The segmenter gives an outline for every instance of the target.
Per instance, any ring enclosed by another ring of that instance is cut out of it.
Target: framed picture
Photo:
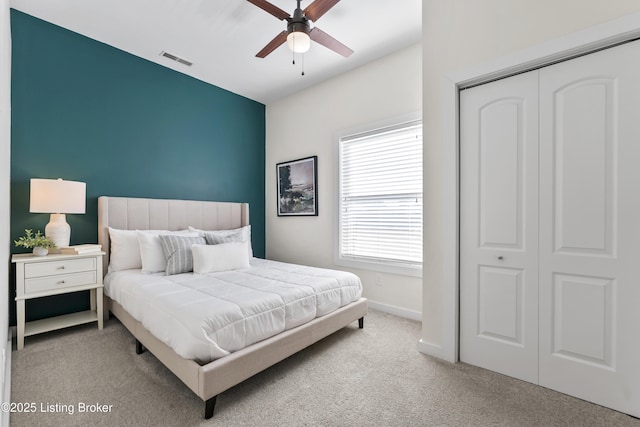
[[[276,164],[277,171],[278,199],[278,216],[318,216],[317,189],[317,156],[310,157]]]

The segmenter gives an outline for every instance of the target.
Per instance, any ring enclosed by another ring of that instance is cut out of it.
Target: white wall
[[[539,44],[640,10],[640,2],[636,0],[612,0],[606,1],[588,0],[549,0],[527,1],[499,0],[459,0],[453,1],[423,0],[423,90],[424,160],[425,179],[424,184],[425,205],[432,208],[425,215],[425,262],[423,296],[423,325],[422,342],[432,347],[429,352],[435,355],[438,347],[451,337],[443,336],[443,291],[456,287],[457,283],[443,283],[443,256],[451,244],[442,238],[443,216],[443,182],[446,172],[443,168],[443,151],[446,143],[450,143],[445,126],[445,108],[451,104],[443,91],[443,82],[447,77],[480,64],[489,62]]]
[[[10,74],[11,69],[10,62],[11,55],[9,19],[9,0],[1,0],[0,5],[0,349],[2,361],[0,368],[0,402],[10,401],[8,394],[10,379],[7,374],[10,370],[10,357],[11,347],[8,334],[9,323],[8,304],[8,296],[10,233],[9,213],[10,209],[10,107]],[[8,414],[0,414],[0,423],[8,426]]]
[[[382,286],[375,285],[375,272],[349,269],[334,264],[336,192],[336,156],[333,136],[335,132],[419,111],[422,103],[421,76],[421,46],[417,44],[267,106],[266,116],[266,254],[268,258],[282,261],[351,271],[360,276],[364,285],[364,296],[389,308],[397,307],[404,315],[420,318],[422,295],[422,282],[420,278],[381,273]],[[276,211],[276,163],[318,155],[318,217],[278,217]]]

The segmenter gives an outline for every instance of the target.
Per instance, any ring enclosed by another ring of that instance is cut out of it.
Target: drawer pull
[[[60,270],[64,270],[65,268],[65,266],[63,265],[60,266],[56,269]]]
[[[59,281],[58,280],[57,284],[65,284],[65,281],[63,280]]]

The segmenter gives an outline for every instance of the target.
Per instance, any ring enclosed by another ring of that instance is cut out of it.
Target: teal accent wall
[[[250,206],[254,254],[264,258],[265,248],[265,105],[161,66],[15,10],[11,10],[12,59],[11,237],[16,240],[28,228],[44,230],[49,214],[29,214],[29,178],[58,178],[87,182],[87,206],[85,215],[66,215],[72,229],[71,244],[97,242],[97,199],[100,195],[247,202]],[[27,302],[27,321],[88,308],[88,292]],[[11,323],[15,324],[15,284],[10,296]],[[13,248],[13,253],[25,251]]]

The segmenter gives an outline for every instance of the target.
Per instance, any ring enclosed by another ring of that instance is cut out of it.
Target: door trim
[[[443,149],[443,202],[442,209],[443,227],[442,231],[443,269],[443,296],[442,305],[443,319],[442,342],[440,346],[420,341],[417,347],[421,352],[456,363],[459,359],[459,197],[459,91],[463,88],[473,86],[531,70],[640,38],[640,13],[635,13],[610,21],[526,49],[490,62],[478,65],[446,77],[441,86],[444,95],[445,145]]]

